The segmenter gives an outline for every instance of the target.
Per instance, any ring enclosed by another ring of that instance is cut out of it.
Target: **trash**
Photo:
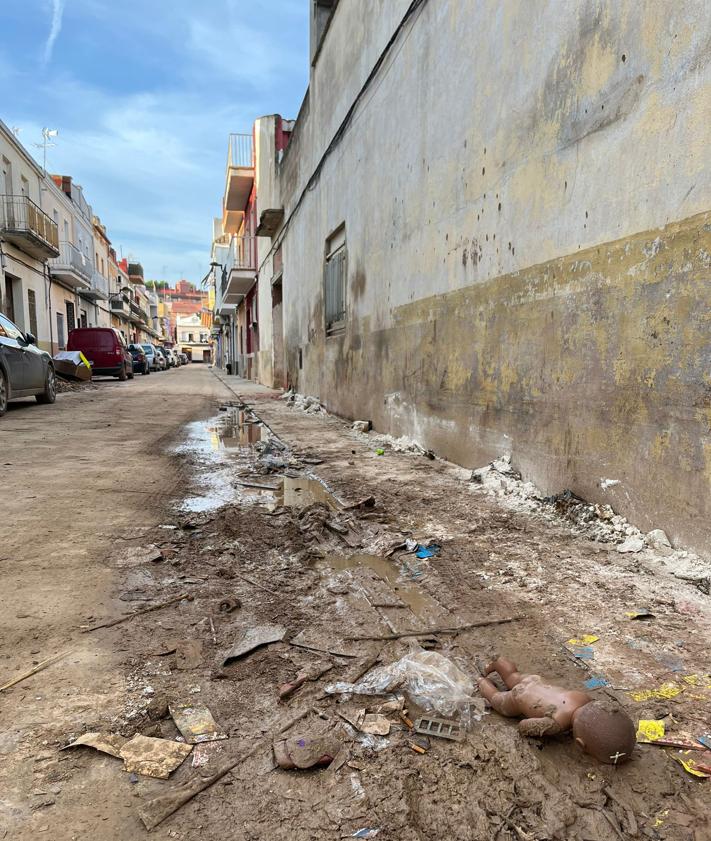
[[[444,715],[451,716],[458,713],[465,723],[469,723],[474,687],[469,677],[447,658],[434,651],[419,651],[405,656],[401,659],[387,666],[376,667],[355,684],[342,682],[329,685],[325,691],[330,694],[347,693],[369,695],[381,695],[391,693],[396,689],[406,692],[414,703],[426,710],[439,712]]]
[[[410,730],[414,730],[414,724],[410,718],[406,715],[404,711],[401,711],[399,715],[401,719]]]
[[[607,679],[601,676],[593,676],[584,682],[584,687],[589,690],[609,686],[609,683]]]
[[[381,829],[369,828],[364,828],[359,830],[354,833],[349,837],[355,838],[366,839],[376,837],[379,833]]]
[[[311,768],[317,766],[329,765],[340,751],[341,744],[332,734],[318,737],[298,737],[277,741],[273,745],[274,755],[279,767],[286,770]]]
[[[630,693],[630,696],[634,701],[641,702],[653,699],[662,699],[667,700],[675,697],[684,691],[684,687],[680,686],[674,682],[666,682],[656,689],[640,690]]]
[[[184,743],[165,739],[154,738],[136,735],[122,747],[120,755],[124,762],[124,770],[128,772],[135,772],[142,775],[163,779],[168,779],[171,773],[182,763],[192,750],[192,746]]]
[[[376,455],[381,456],[382,456],[385,454],[385,450],[382,448],[377,448],[375,451]]]
[[[652,743],[657,741],[665,736],[665,722],[662,720],[639,720],[636,735],[636,739],[638,743]]]
[[[329,663],[324,666],[318,666],[303,670],[299,673],[294,681],[284,684],[279,687],[279,696],[280,700],[284,700],[291,696],[296,691],[306,682],[316,680],[333,668],[333,665]]]
[[[619,553],[637,553],[641,551],[646,547],[641,537],[633,535],[630,536],[616,547]]]
[[[633,620],[645,620],[655,618],[655,615],[646,608],[640,608],[635,610],[626,612],[625,614],[628,619]]]
[[[422,736],[413,736],[409,738],[407,743],[412,750],[417,753],[422,754],[426,753],[431,747],[429,737],[420,735]]]
[[[711,749],[711,734],[705,734],[697,738],[699,739],[697,741],[707,748]]]
[[[365,714],[362,720],[358,723],[358,728],[361,732],[372,735],[386,736],[389,735],[391,725],[386,716],[379,714]]]
[[[92,377],[91,365],[81,351],[59,351],[53,358],[55,374],[64,379],[78,381],[89,381]]]
[[[464,733],[460,724],[455,721],[435,718],[421,717],[415,723],[415,732],[428,736],[434,736],[450,740],[461,741],[464,737]]]
[[[176,647],[175,665],[178,670],[188,670],[196,668],[202,664],[203,660],[203,643],[199,640],[190,640],[179,642]]]
[[[225,739],[229,737],[222,731],[216,723],[209,709],[201,704],[169,704],[169,711],[178,729],[188,744],[196,744]]]
[[[682,750],[675,754],[671,754],[672,758],[681,764],[687,772],[697,777],[703,778],[707,778],[711,777],[711,751],[700,754],[695,754],[691,751]]]
[[[435,556],[440,552],[441,548],[438,544],[434,543],[427,546],[419,545],[415,553],[417,558],[422,560],[431,558]]]
[[[241,658],[259,648],[273,643],[283,641],[287,629],[282,626],[267,625],[249,628],[240,639],[227,654],[222,663],[223,666],[233,661]]]
[[[571,646],[570,650],[574,657],[581,660],[585,660],[585,661],[594,659],[594,649],[590,646]]]
[[[226,598],[220,601],[218,607],[218,611],[221,613],[230,613],[242,607],[242,604],[240,599],[236,597]]]
[[[358,432],[364,433],[368,433],[372,429],[372,425],[371,421],[354,421],[351,428]]]
[[[711,688],[711,674],[703,674],[701,675],[693,674],[682,676],[682,680],[689,685],[700,688]]]
[[[222,746],[215,743],[202,743],[196,745],[193,751],[191,764],[193,768],[205,767],[209,762],[213,755],[222,751]]]
[[[413,554],[417,550],[419,545],[417,541],[413,539],[407,539],[404,544],[407,551]]]
[[[567,640],[567,644],[573,646],[578,646],[578,647],[591,645],[599,640],[599,636],[587,634],[582,636],[578,639],[574,638]]]
[[[129,740],[116,734],[95,732],[85,734],[61,750],[82,746],[91,747],[99,751],[124,760],[124,771],[135,772],[145,776],[167,779],[192,751],[192,746],[181,742],[136,735]]]

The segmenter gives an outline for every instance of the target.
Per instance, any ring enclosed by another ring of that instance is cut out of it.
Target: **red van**
[[[90,363],[92,367],[92,374],[99,375],[116,376],[122,381],[133,378],[133,363],[132,356],[121,333],[114,328],[76,328],[69,332],[67,350],[74,351],[81,351]]]

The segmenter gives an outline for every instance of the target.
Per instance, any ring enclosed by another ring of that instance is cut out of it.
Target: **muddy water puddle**
[[[347,556],[330,555],[324,559],[317,562],[315,568],[323,573],[356,570],[360,568],[368,568],[388,584],[390,588],[410,609],[417,617],[441,611],[441,606],[414,582],[408,582],[405,577],[409,573],[409,569],[405,566],[401,568],[396,562],[382,557],[361,553]]]
[[[277,504],[288,507],[302,508],[314,503],[322,503],[328,505],[333,511],[341,508],[335,496],[318,480],[306,477],[284,477],[280,482],[280,487],[277,493]]]

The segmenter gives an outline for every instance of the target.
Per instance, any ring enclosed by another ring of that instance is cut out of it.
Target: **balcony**
[[[110,310],[112,314],[128,317],[130,312],[129,301],[126,295],[121,295],[119,296],[114,296],[110,297]]]
[[[132,324],[140,326],[148,325],[149,321],[149,317],[145,310],[140,305],[134,301],[129,302],[129,320]]]
[[[223,230],[228,233],[234,233],[238,230],[244,216],[244,211],[250,196],[254,183],[254,169],[253,138],[251,134],[231,134],[229,138],[226,183],[223,204]]]
[[[79,291],[84,291],[90,289],[94,271],[90,259],[70,242],[62,241],[59,245],[59,256],[49,260],[50,271],[53,276],[67,285]]]
[[[247,294],[254,284],[256,278],[257,264],[257,237],[233,237],[229,249],[221,284],[222,300],[222,305],[235,305]]]
[[[57,224],[30,199],[26,196],[0,195],[0,232],[5,240],[12,243],[36,259],[43,260],[56,257],[60,254]]]
[[[106,302],[109,298],[108,291],[108,280],[99,272],[95,270],[92,272],[91,287],[78,290],[80,296],[85,299],[94,302],[101,300]]]

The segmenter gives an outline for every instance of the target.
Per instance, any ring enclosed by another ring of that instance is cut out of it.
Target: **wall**
[[[340,0],[312,74],[310,89],[279,173],[287,219],[298,204],[284,237],[284,324],[289,381],[344,416],[370,416],[378,429],[414,436],[440,454],[467,465],[479,465],[508,449],[525,475],[549,492],[568,487],[592,500],[608,501],[640,525],[664,527],[674,540],[701,548],[711,536],[711,356],[709,352],[711,188],[706,129],[711,121],[711,84],[705,3],[670,4],[661,0],[523,4],[483,0],[429,0],[406,27],[312,189],[301,196],[308,179],[408,4],[397,0]],[[341,336],[325,337],[322,288],[325,239],[345,221],[348,248],[347,329]],[[604,492],[601,478],[618,479],[622,483]]]

